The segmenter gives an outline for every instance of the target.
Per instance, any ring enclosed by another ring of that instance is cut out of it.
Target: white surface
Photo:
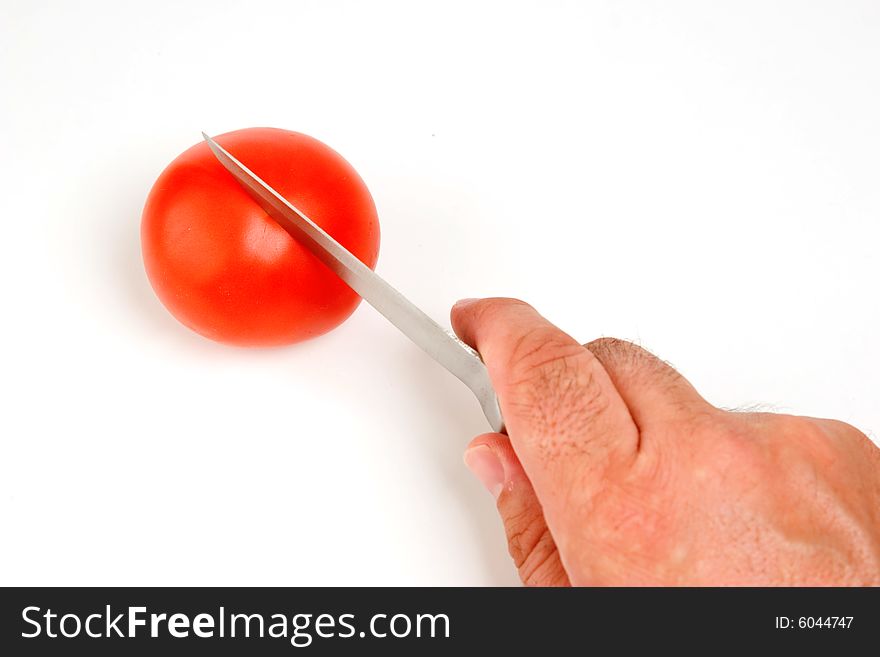
[[[878,248],[880,237],[880,5],[875,2],[508,3],[142,2],[2,2],[0,6],[0,264],[4,307],[0,482],[0,584],[514,584],[516,580],[491,500],[461,464],[463,446],[487,427],[471,394],[365,306],[332,335],[292,348],[256,351],[214,345],[179,326],[152,295],[141,265],[137,231],[143,200],[163,166],[206,132],[267,125],[303,131],[326,141],[357,167],[376,197],[384,232],[378,271],[439,320],[459,296],[521,296],[584,342],[604,334],[636,339],[675,364],[716,404],[731,407],[760,403],[791,412],[844,419],[871,433],[880,430]]]

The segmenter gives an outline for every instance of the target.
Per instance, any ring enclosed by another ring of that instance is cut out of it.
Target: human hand
[[[635,344],[604,338],[583,346],[544,319],[529,305],[509,298],[460,301],[451,312],[457,335],[481,352],[497,392],[509,436],[490,432],[473,439],[465,454],[465,463],[496,497],[512,556],[525,585],[855,585],[880,584],[880,451],[865,435],[843,422],[775,414],[727,412],[713,407],[675,370]]]

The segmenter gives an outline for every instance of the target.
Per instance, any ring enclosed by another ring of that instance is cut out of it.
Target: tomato
[[[148,277],[159,299],[180,322],[209,339],[234,345],[261,346],[289,344],[322,334],[343,322],[357,308],[360,298],[311,253],[271,219],[215,158],[203,141],[182,153],[163,171],[150,192],[143,213],[141,228],[142,254]],[[374,202],[366,186],[352,166],[327,145],[304,134],[272,128],[250,128],[221,135],[214,139],[371,268],[375,267],[379,245],[379,226]]]

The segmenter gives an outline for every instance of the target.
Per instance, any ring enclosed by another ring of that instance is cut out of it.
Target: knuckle
[[[527,586],[557,586],[566,584],[566,580],[557,549],[548,530],[544,529],[541,538],[524,562],[517,568],[521,579]]]
[[[620,360],[627,358],[631,358],[641,351],[641,348],[629,341],[612,337],[602,337],[583,345],[598,357],[606,357],[610,359]]]
[[[678,374],[669,364],[664,362],[642,347],[631,341],[610,337],[603,337],[583,345],[604,365],[618,369],[635,370],[641,370],[648,374],[657,374],[668,371],[676,375]]]
[[[816,420],[809,418],[792,418],[792,430],[796,437],[797,445],[801,450],[804,458],[827,472],[835,468],[840,468],[842,463],[848,458],[864,459],[868,463],[880,463],[880,453],[871,439],[856,427],[838,420]]]
[[[790,457],[804,456],[825,461],[833,461],[835,449],[834,441],[829,433],[820,423],[810,418],[779,414],[771,417],[767,426],[768,438],[777,443],[777,450],[783,451]]]
[[[565,360],[572,356],[582,353],[583,348],[551,325],[540,325],[532,328],[517,337],[510,348],[508,365],[515,378],[528,378],[554,372],[561,366],[565,365]]]
[[[753,420],[747,416],[724,414],[705,417],[689,442],[692,465],[686,476],[697,486],[712,487],[720,484],[734,488],[759,482],[763,477],[775,476],[768,468],[766,442],[762,436],[762,431],[753,426]]]
[[[832,435],[836,437],[841,437],[845,439],[855,440],[860,443],[866,443],[873,444],[869,437],[863,432],[854,426],[846,422],[837,420],[825,420],[824,422]]]
[[[547,585],[554,584],[562,571],[558,558],[558,552],[552,536],[543,521],[533,518],[527,522],[511,525],[507,533],[509,552],[523,582],[528,585]]]
[[[608,337],[603,337],[584,345],[604,366],[617,370],[624,370],[637,379],[667,388],[672,391],[683,382],[683,377],[670,363],[662,360],[647,350],[631,341]]]
[[[504,520],[509,552],[517,568],[521,567],[539,542],[541,535],[542,518],[533,510],[526,508],[513,512],[508,512]]]
[[[531,307],[527,303],[518,299],[501,297],[482,298],[476,305],[474,312],[478,323],[483,323],[498,317],[500,314],[508,312],[511,308],[522,307]]]

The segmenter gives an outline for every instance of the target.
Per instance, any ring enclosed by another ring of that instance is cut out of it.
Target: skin
[[[583,346],[539,315],[531,306],[511,298],[460,301],[451,311],[457,335],[480,351],[486,363],[506,421],[508,435],[491,433],[476,437],[465,452],[465,463],[495,496],[515,565],[526,585],[880,585],[880,451],[864,434],[843,422],[778,414],[729,412],[713,407],[675,370],[634,343],[604,338]]]

